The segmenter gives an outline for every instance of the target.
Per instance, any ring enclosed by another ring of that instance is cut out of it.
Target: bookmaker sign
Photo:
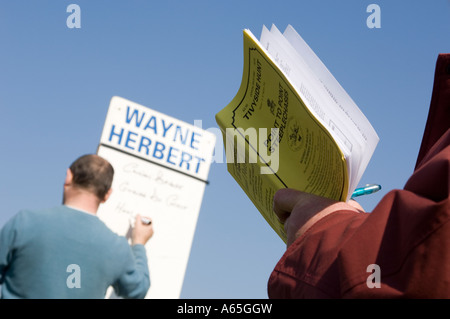
[[[112,194],[109,200],[99,208],[98,215],[112,230],[121,235],[129,236],[137,213],[150,217],[154,223],[155,234],[146,246],[149,265],[151,285],[146,298],[179,298],[203,195],[206,184],[215,142],[215,135],[199,128],[135,103],[119,97],[113,97],[110,103],[97,153],[109,161],[113,166],[115,171]],[[114,297],[111,288],[108,295]]]

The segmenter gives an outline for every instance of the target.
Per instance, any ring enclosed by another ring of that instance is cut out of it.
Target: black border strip
[[[189,174],[170,167],[163,165],[159,163],[139,156],[131,153],[129,153],[121,149],[103,143],[99,143],[99,147],[102,146],[119,152],[136,158],[150,163],[159,166],[173,171],[184,175],[197,180],[206,183],[208,186],[209,182],[208,180],[204,180],[200,178],[193,176]]]

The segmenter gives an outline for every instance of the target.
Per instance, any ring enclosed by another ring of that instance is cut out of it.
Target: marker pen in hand
[[[141,221],[143,224],[150,225],[152,222],[149,218],[143,217],[141,217]]]

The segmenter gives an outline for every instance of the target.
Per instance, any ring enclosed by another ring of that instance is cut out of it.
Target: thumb
[[[279,220],[283,223],[285,222],[298,202],[305,193],[294,189],[285,188],[277,191],[274,196],[273,203],[273,209]]]

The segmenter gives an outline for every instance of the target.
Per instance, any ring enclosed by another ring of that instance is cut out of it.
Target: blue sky
[[[60,203],[65,170],[78,155],[96,152],[110,98],[118,95],[189,123],[201,120],[204,129],[216,127],[214,115],[231,101],[239,87],[242,75],[242,29],[249,28],[258,38],[263,24],[269,26],[274,22],[281,31],[290,23],[322,60],[358,105],[377,131],[380,141],[360,184],[379,183],[384,188],[379,192],[359,201],[369,212],[389,190],[403,187],[414,167],[429,107],[437,53],[450,52],[450,0],[382,1],[345,0],[295,1],[158,1],[40,0],[36,1],[0,1],[0,144],[2,154],[0,164],[0,197],[2,204],[0,226],[20,209],[49,207]],[[181,298],[267,298],[267,278],[286,248],[228,173],[224,163],[214,163],[211,168],[183,287]],[[81,29],[68,29],[66,7],[73,2],[81,7]],[[373,2],[381,7],[381,29],[368,29],[366,7]]]

